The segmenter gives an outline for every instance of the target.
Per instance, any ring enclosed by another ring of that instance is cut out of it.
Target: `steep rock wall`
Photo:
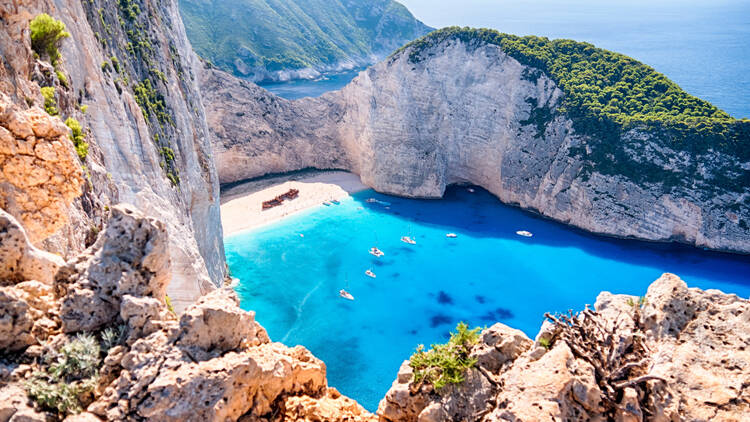
[[[617,146],[635,175],[639,166],[655,167],[679,176],[676,186],[636,180],[632,175],[598,171],[600,165],[586,154],[599,140],[575,133],[571,119],[557,109],[564,95],[555,82],[537,69],[522,65],[494,45],[471,45],[452,39],[421,52],[423,60],[412,62],[409,48],[365,71],[342,90],[318,98],[288,101],[273,96],[252,85],[225,84],[227,90],[220,94],[214,90],[219,80],[230,78],[215,70],[205,70],[201,76],[221,183],[232,182],[269,173],[311,167],[348,169],[360,175],[364,183],[381,192],[413,197],[441,197],[447,184],[472,182],[489,190],[503,202],[529,209],[551,218],[598,234],[658,241],[679,241],[702,247],[746,253],[750,251],[750,212],[745,204],[750,198],[750,187],[741,192],[724,190],[711,179],[726,174],[743,174],[750,164],[716,151],[693,155],[658,143],[653,134],[633,129],[622,134]],[[226,98],[247,98],[245,107],[235,107]],[[696,180],[697,171],[709,182]]]
[[[170,254],[173,270],[169,293],[180,309],[224,280],[225,267],[218,201],[218,182],[210,151],[207,126],[193,69],[197,59],[189,45],[174,1],[128,1],[98,0],[82,2],[65,0],[22,0],[0,6],[0,44],[3,65],[0,74],[0,87],[19,108],[44,105],[39,86],[55,87],[55,97],[61,118],[73,117],[80,121],[89,147],[88,156],[81,161],[87,177],[82,196],[68,208],[69,223],[40,245],[67,257],[73,256],[90,244],[101,227],[111,204],[127,202],[164,221],[170,234]],[[40,13],[47,13],[64,22],[71,36],[61,42],[61,61],[55,69],[42,58],[35,57],[30,46],[29,21]]]

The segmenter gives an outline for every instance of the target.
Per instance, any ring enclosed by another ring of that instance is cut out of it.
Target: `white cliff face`
[[[217,96],[212,88],[232,77],[210,70],[201,77],[221,183],[231,182],[274,172],[289,171],[307,167],[348,169],[360,175],[364,183],[381,192],[410,197],[440,197],[449,184],[470,183],[482,186],[504,201],[595,233],[657,241],[677,241],[720,250],[750,253],[750,214],[745,206],[739,207],[750,195],[725,192],[710,183],[711,174],[726,171],[705,163],[725,162],[731,171],[747,164],[717,153],[710,157],[689,155],[662,146],[648,134],[632,130],[621,136],[621,147],[636,170],[639,164],[653,166],[679,174],[683,183],[673,190],[658,183],[641,183],[626,175],[603,172],[584,154],[596,140],[575,133],[571,119],[556,110],[564,95],[552,80],[538,70],[521,64],[494,45],[468,46],[460,41],[450,41],[428,48],[416,63],[409,60],[409,49],[365,71],[341,91],[329,93],[320,98],[291,101],[280,99],[251,84],[225,84],[227,91]],[[689,169],[697,164],[707,167],[708,181],[702,185],[691,182]],[[246,98],[252,113],[228,104],[228,98]]]
[[[122,202],[134,204],[147,214],[165,222],[169,237],[169,252],[174,272],[168,292],[179,310],[224,280],[225,266],[218,200],[218,180],[211,156],[207,125],[192,66],[198,61],[187,40],[175,2],[169,0],[139,4],[150,21],[142,31],[154,54],[148,65],[126,52],[129,37],[117,16],[123,10],[117,1],[97,0],[92,2],[25,0],[3,7],[2,13],[7,24],[1,28],[3,51],[14,51],[16,56],[3,59],[16,73],[2,76],[4,91],[18,104],[24,105],[24,97],[33,99],[38,106],[43,103],[37,84],[40,80],[29,43],[28,21],[43,11],[63,21],[71,35],[61,45],[62,62],[60,67],[67,76],[67,89],[52,77],[62,118],[75,117],[81,122],[90,146],[89,156],[82,164],[86,166],[89,180],[82,198],[70,207],[70,224],[46,241],[45,247],[69,257],[85,248],[83,237],[90,227],[100,226],[110,205]],[[164,77],[154,90],[161,96],[172,122],[160,126],[147,121],[133,93],[136,85],[144,78],[143,66],[157,69]],[[168,145],[174,154],[173,166],[180,182],[174,187],[163,168],[162,145]],[[103,64],[119,57],[119,71],[104,70]],[[89,107],[85,113],[80,111],[79,104]]]

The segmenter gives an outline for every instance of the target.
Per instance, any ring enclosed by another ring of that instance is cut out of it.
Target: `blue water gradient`
[[[256,319],[267,329],[272,339],[290,345],[303,344],[327,364],[329,383],[373,411],[392,383],[401,362],[409,357],[416,345],[446,341],[448,332],[461,320],[481,327],[499,321],[535,336],[547,311],[579,310],[586,304],[593,304],[600,290],[643,296],[649,284],[665,272],[675,272],[692,287],[713,288],[750,297],[750,258],[743,256],[713,253],[689,247],[610,239],[587,234],[503,204],[478,187],[473,194],[463,187],[449,188],[443,200],[407,200],[366,191],[330,207],[321,206],[269,226],[225,238],[227,260],[233,275],[241,280],[237,288],[243,309],[257,311]],[[337,296],[342,287],[354,294],[353,303]],[[367,253],[376,244],[386,255],[379,259]],[[382,204],[364,202],[369,196],[391,203],[389,210]],[[535,234],[531,239],[516,235],[516,230],[527,230]],[[413,246],[399,241],[406,234],[418,242]],[[376,273],[376,280],[365,276],[367,268]],[[448,231],[458,234],[456,239],[445,238]]]

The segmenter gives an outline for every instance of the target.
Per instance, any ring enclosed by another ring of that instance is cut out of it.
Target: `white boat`
[[[523,230],[520,230],[516,232],[517,235],[525,237],[529,237],[529,238],[533,236],[533,235],[531,232]]]
[[[457,236],[457,234],[453,233],[448,233],[447,232],[446,237],[451,238],[456,238]]]
[[[473,193],[476,191],[472,188],[469,188],[467,189],[469,193]]]
[[[369,253],[377,257],[381,257],[384,256],[384,252],[383,252],[376,247],[374,247],[369,250]]]
[[[374,198],[369,198],[365,201],[368,203],[376,203],[387,207],[391,205],[391,203],[383,201],[378,200]]]
[[[415,245],[416,243],[416,241],[410,237],[408,236],[402,236],[400,240],[405,243],[412,244],[410,245]]]
[[[341,297],[348,300],[354,300],[354,298],[350,293],[343,289],[342,288],[339,292],[340,297]]]
[[[376,278],[376,274],[371,270],[369,269],[365,271],[365,273],[366,275],[372,278]]]

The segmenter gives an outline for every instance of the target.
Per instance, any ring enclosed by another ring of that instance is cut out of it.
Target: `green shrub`
[[[43,370],[35,372],[25,384],[26,390],[30,398],[37,402],[42,408],[64,414],[81,412],[80,395],[94,391],[98,381],[98,368],[101,362],[99,342],[92,336],[87,334],[78,334],[74,339],[70,340],[57,351],[50,352],[44,358]]]
[[[112,66],[115,72],[119,73],[120,71],[120,66],[119,61],[116,56],[112,56],[111,59]]]
[[[110,71],[111,69],[110,65],[108,61],[104,61],[101,65],[102,72],[104,72],[105,73]]]
[[[79,110],[84,114],[86,114],[89,106],[87,105],[80,105]]]
[[[105,329],[101,332],[101,337],[103,346],[105,351],[107,351],[121,342],[123,335],[125,331],[125,327],[126,326],[122,325],[117,328],[109,327]]]
[[[51,63],[55,65],[59,58],[59,45],[62,39],[70,36],[64,23],[51,17],[50,15],[43,13],[35,17],[30,23],[31,41],[32,48],[41,58],[46,54],[49,58]]]
[[[75,149],[80,159],[83,161],[86,159],[88,153],[89,145],[85,140],[85,136],[81,125],[75,118],[69,117],[64,123],[70,128],[72,136],[72,142],[74,143]]]
[[[430,350],[425,351],[423,345],[418,346],[415,353],[410,358],[410,365],[414,371],[414,382],[418,383],[425,382],[433,384],[437,391],[450,384],[457,384],[463,382],[466,370],[475,366],[476,360],[469,357],[472,348],[479,340],[479,327],[469,330],[468,325],[462,322],[457,325],[455,333],[451,333],[449,341],[445,344],[433,344]]]
[[[55,71],[57,77],[60,82],[60,84],[66,88],[68,88],[68,81],[66,76],[62,71],[58,70]]]
[[[57,102],[55,96],[55,87],[43,87],[40,89],[42,95],[44,99],[44,108],[47,113],[53,116],[57,116],[59,113],[57,106]]]

